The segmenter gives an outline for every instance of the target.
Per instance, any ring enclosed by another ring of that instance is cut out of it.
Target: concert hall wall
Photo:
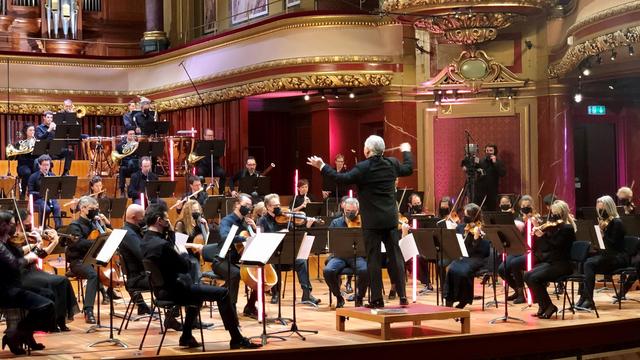
[[[494,117],[446,118],[435,118],[434,123],[434,139],[435,154],[434,173],[435,195],[437,200],[444,196],[456,196],[465,183],[465,175],[460,167],[464,154],[465,136],[464,129],[468,130],[479,145],[480,156],[484,156],[484,145],[491,143],[496,144],[499,150],[498,157],[505,162],[507,174],[500,180],[499,193],[512,193],[517,194],[521,193],[520,164],[520,133],[519,114],[515,116]]]

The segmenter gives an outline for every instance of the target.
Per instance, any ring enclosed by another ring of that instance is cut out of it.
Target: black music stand
[[[35,143],[33,153],[34,156],[38,156],[46,154],[52,157],[56,157],[59,156],[66,145],[66,140],[55,139],[53,140],[40,140]]]
[[[144,135],[151,135],[157,137],[161,135],[166,135],[169,131],[169,127],[170,123],[166,121],[158,122],[150,121],[145,123],[143,128],[140,129]],[[152,113],[154,112],[150,112],[150,114]]]
[[[412,224],[412,222],[415,218],[417,224],[417,228],[434,228],[438,227],[437,223],[440,219],[432,215],[422,214],[410,214],[408,217],[409,223]]]
[[[227,215],[226,209],[224,205],[225,205],[225,199],[224,195],[219,195],[215,196],[208,196],[203,206],[203,216],[207,219],[221,218]]]
[[[100,212],[106,215],[109,219],[114,218],[123,218],[126,210],[128,198],[100,198],[98,200]]]
[[[339,200],[334,197],[328,197],[325,201],[324,203],[325,205],[322,213],[321,216],[326,216],[333,217],[340,210],[338,204],[339,204]]]
[[[344,258],[352,257],[354,264],[353,272],[354,282],[355,300],[357,300],[359,295],[364,297],[364,294],[358,294],[358,279],[356,269],[357,257],[367,257],[365,246],[363,239],[363,233],[361,228],[331,228],[329,231],[329,237],[331,240],[331,245],[330,249],[334,256]]]
[[[296,334],[303,340],[307,339],[300,333],[310,333],[317,334],[318,330],[305,330],[299,329],[297,325],[296,304],[296,278],[295,263],[300,246],[307,232],[301,231],[296,232],[296,227],[294,223],[293,231],[287,233],[282,241],[280,251],[276,251],[269,261],[269,262],[281,265],[284,258],[284,264],[288,264],[292,266],[293,279],[292,283],[293,295],[293,317],[291,320],[291,327],[289,330],[285,330],[272,333],[269,335],[274,335],[286,333]]]
[[[173,197],[174,191],[175,193],[176,182],[172,181],[156,180],[147,181],[145,185],[145,190],[150,203],[152,199]]]
[[[74,125],[78,123],[77,119],[77,113],[75,112],[66,112],[62,111],[64,112],[60,112],[53,114],[53,122],[57,124],[58,125],[69,124]]]
[[[57,125],[55,132],[55,139],[61,139],[65,140],[69,142],[78,142],[81,137],[81,126],[75,123],[70,123],[64,124]]]
[[[576,233],[576,239],[579,241],[587,241],[591,243],[595,248],[599,248],[598,240],[596,235],[594,226],[598,224],[594,220],[580,219],[576,219],[575,222],[577,230]]]
[[[0,198],[0,210],[11,211],[15,212],[16,211],[16,207],[17,205],[17,210],[23,210],[28,211],[28,200],[19,200],[12,198]]]
[[[449,262],[462,257],[463,255],[462,251],[459,245],[456,230],[450,229],[441,228],[439,233],[439,237],[435,239],[436,247],[439,247],[440,251],[440,256],[441,266],[444,267],[445,259]],[[444,295],[442,292],[442,303],[445,304]],[[443,283],[444,278],[442,278],[440,283]],[[444,288],[444,283],[441,287]],[[442,276],[445,274],[439,274]]]
[[[482,228],[486,233],[485,238],[488,238],[491,242],[494,249],[502,249],[503,262],[506,262],[507,255],[517,255],[526,254],[528,246],[525,243],[522,233],[520,233],[514,225],[487,225]],[[504,315],[500,317],[491,320],[489,323],[494,324],[498,322],[507,322],[510,320],[525,323],[524,320],[514,317],[509,316],[508,311],[508,289],[509,287],[506,281],[504,281]]]
[[[71,199],[74,197],[77,186],[77,176],[46,176],[41,179],[40,192],[42,194],[47,194],[47,202],[56,199]],[[47,214],[46,208],[49,204],[44,203],[44,213]],[[53,209],[51,209],[49,214],[53,214]],[[45,220],[49,220],[47,216]]]
[[[319,281],[323,280],[320,274],[320,255],[328,252],[329,246],[328,227],[313,227],[307,229],[307,235],[316,237],[312,247],[311,252],[316,255],[317,259],[317,280]]]
[[[439,294],[440,284],[440,267],[441,265],[439,261],[439,246],[435,245],[442,232],[440,228],[419,228],[411,230],[419,252],[427,261],[435,261],[436,265],[436,294]],[[437,305],[439,305],[439,295],[437,295]]]
[[[304,209],[306,216],[311,217],[317,217],[322,215],[323,202],[309,202]]]
[[[225,145],[225,140],[197,140],[194,147],[194,151],[197,156],[204,156],[209,157],[210,161],[210,174],[213,183],[214,171],[213,166],[214,162],[214,158],[218,158],[224,155]],[[225,192],[223,188],[221,192]]]
[[[102,235],[94,240],[92,245],[85,255],[82,262],[83,265],[90,265],[96,267],[96,272],[99,273],[101,265],[97,263],[97,257],[104,245],[108,237]],[[98,282],[96,291],[97,299],[97,309],[96,324],[91,326],[87,329],[86,333],[91,333],[97,331],[101,329],[106,329],[107,327],[102,325],[100,319],[101,307],[101,303],[100,296],[101,292],[99,291],[101,284],[99,280]]]
[[[514,216],[512,213],[508,212],[482,211],[483,220],[484,224],[489,225],[514,225]]]

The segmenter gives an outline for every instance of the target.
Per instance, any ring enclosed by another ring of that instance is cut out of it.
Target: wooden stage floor
[[[639,340],[640,303],[624,301],[622,310],[611,303],[612,290],[600,291],[596,297],[601,319],[590,313],[567,314],[566,320],[541,320],[532,316],[537,307],[526,308],[522,305],[509,305],[509,315],[525,320],[522,324],[516,322],[489,324],[490,320],[503,315],[504,307],[489,307],[483,313],[479,299],[466,308],[471,311],[471,334],[460,334],[460,323],[453,320],[423,321],[421,327],[412,327],[412,323],[394,323],[391,328],[391,341],[378,340],[380,329],[378,324],[355,319],[347,320],[346,332],[337,332],[335,312],[328,307],[328,290],[324,282],[313,279],[314,295],[323,299],[319,308],[297,305],[298,327],[304,330],[318,330],[319,334],[307,334],[305,342],[295,335],[287,337],[286,341],[270,340],[267,346],[255,351],[244,350],[230,351],[228,347],[228,333],[222,328],[204,331],[207,354],[201,353],[201,348],[187,350],[177,347],[179,333],[169,330],[160,356],[205,357],[230,355],[235,358],[256,355],[261,357],[283,359],[292,358],[308,360],[338,355],[340,359],[358,357],[371,353],[372,359],[396,355],[405,355],[418,351],[440,358],[522,357],[547,358],[573,355],[578,348],[585,354],[640,347]],[[112,345],[100,345],[91,349],[88,344],[109,337],[108,331],[86,334],[88,326],[78,314],[76,320],[69,324],[72,332],[51,334],[37,334],[36,339],[46,345],[46,351],[34,352],[33,357],[53,359],[71,359],[153,357],[160,339],[158,321],[153,322],[142,352],[138,348],[147,320],[133,322],[118,338],[130,346],[128,350]],[[256,336],[261,334],[262,326],[257,321],[240,316],[243,335]],[[283,305],[283,316],[291,316],[290,282]],[[210,319],[208,307],[202,310],[203,321],[221,324],[217,311]],[[435,293],[419,296],[418,303],[435,305]],[[268,325],[267,332],[289,329],[289,326]],[[277,315],[277,305],[267,304],[267,311],[270,316]],[[102,325],[108,325],[107,306],[103,306]],[[638,349],[625,350],[632,355],[617,358],[638,358]],[[125,305],[121,299],[116,305],[116,312],[123,313]],[[0,352],[0,358],[11,358],[12,354],[7,349]],[[628,297],[640,299],[640,291],[632,291]],[[244,307],[245,300],[243,296],[238,303],[239,312]],[[481,287],[476,283],[476,294],[481,294]],[[199,334],[196,329],[193,334],[199,341]],[[554,298],[554,302],[559,306],[563,303]],[[602,346],[613,341],[615,346]],[[503,299],[501,288],[497,295]],[[397,299],[389,302],[397,306]],[[4,331],[4,324],[0,324],[0,331]],[[115,322],[118,326],[120,319],[116,318]],[[354,305],[348,301],[346,307]]]

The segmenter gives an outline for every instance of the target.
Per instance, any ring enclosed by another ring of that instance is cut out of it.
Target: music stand
[[[596,221],[598,218],[598,212],[596,208],[597,207],[583,207],[579,208],[576,215],[577,215],[579,219],[588,220],[592,220]]]
[[[156,180],[146,181],[145,189],[148,199],[165,198],[173,197],[173,193],[175,192],[176,182],[172,181]]]
[[[323,203],[321,202],[309,202],[304,209],[306,216],[311,217],[317,217],[322,215],[321,212],[322,214]]]
[[[418,250],[427,261],[435,261],[436,265],[436,294],[439,294],[440,284],[440,276],[441,266],[439,254],[440,254],[439,247],[435,244],[439,244],[438,239],[441,235],[443,229],[435,227],[437,228],[420,228],[411,230],[413,234]],[[437,305],[439,305],[439,295],[437,295]]]
[[[128,198],[100,198],[98,200],[100,212],[106,215],[109,219],[114,218],[123,218],[126,210]]]
[[[334,197],[328,197],[325,201],[325,206],[321,215],[322,216],[332,216],[339,211],[338,206],[338,204],[339,200]]]
[[[257,181],[258,177],[256,176],[246,176],[241,178],[240,178],[238,182],[238,188],[239,192],[249,194],[251,195],[252,193],[256,192],[257,185]]]
[[[40,192],[48,195],[47,200],[62,199],[71,199],[74,197],[77,186],[77,176],[46,176],[41,179]],[[46,214],[48,204],[44,203],[44,213]],[[49,213],[53,213],[52,209]]]
[[[69,124],[74,125],[78,123],[77,118],[77,113],[75,112],[70,112],[62,111],[64,112],[60,112],[53,114],[53,122],[57,124],[58,125]]]
[[[487,225],[482,228],[486,233],[485,238],[488,238],[491,242],[494,249],[502,249],[503,261],[506,262],[507,255],[519,255],[527,253],[527,246],[522,235],[514,225]],[[524,320],[514,317],[509,316],[508,311],[508,289],[509,287],[506,281],[504,281],[504,315],[500,317],[491,320],[489,323],[494,324],[500,321],[505,322],[512,320],[524,323],[526,322]]]
[[[317,280],[321,281],[322,280],[320,273],[320,255],[328,252],[329,246],[328,227],[313,227],[307,229],[307,235],[314,236],[315,240],[312,247],[311,252],[316,255],[317,261]]]
[[[93,241],[92,245],[85,255],[82,261],[82,265],[87,265],[96,266],[96,272],[99,273],[101,265],[97,263],[97,257],[104,245],[108,237],[106,235],[102,235]],[[108,327],[101,325],[100,317],[101,309],[100,291],[98,291],[100,286],[100,282],[98,282],[96,291],[97,299],[97,309],[96,324],[91,326],[87,329],[86,333],[91,333]]]
[[[166,121],[159,122],[149,121],[143,125],[142,132],[145,135],[151,135],[157,137],[161,135],[165,135],[168,134],[169,128],[170,123]]]
[[[76,142],[80,140],[81,134],[81,126],[75,123],[71,123],[67,124],[63,124],[57,125],[55,132],[54,139],[61,139],[65,140],[69,142]]]
[[[507,213],[503,212],[487,211],[483,211],[482,215],[484,224],[489,225],[514,225],[514,215],[508,211]]]
[[[99,252],[94,256],[92,251],[88,252],[87,255],[91,254],[92,261],[95,260],[95,263],[98,267],[98,271],[100,271],[100,267],[109,266],[107,265],[113,266],[113,257],[124,237],[127,231],[122,229],[115,229],[104,241]],[[89,347],[104,343],[108,343],[120,346],[127,349],[129,347],[121,340],[114,338],[113,329],[113,320],[114,308],[113,297],[110,297],[110,312],[109,316],[110,322],[109,327],[110,331],[110,335],[108,339],[96,341],[90,344]],[[113,288],[113,271],[110,271],[109,276],[109,287]]]
[[[434,228],[438,227],[437,223],[440,219],[432,215],[422,214],[411,214],[407,217],[409,218],[409,223],[412,224],[412,222],[415,218],[417,224],[417,228]]]
[[[364,294],[358,294],[358,278],[356,269],[357,257],[365,257],[367,256],[361,228],[329,228],[329,237],[331,241],[330,251],[334,254],[335,257],[346,258],[352,257],[354,266],[353,271],[355,295],[355,299],[358,299],[358,295],[364,297]]]
[[[220,217],[221,218],[227,215],[225,206],[225,199],[224,195],[219,195],[215,196],[208,196],[203,206],[203,216],[207,219],[212,219]]]
[[[597,224],[594,220],[576,219],[575,222],[577,230],[576,231],[576,239],[579,241],[586,241],[591,242],[592,246],[599,247],[598,242],[597,235],[596,235],[594,226]]]
[[[138,147],[132,156],[142,157],[147,156],[151,158],[157,157],[162,155],[164,151],[165,144],[161,141],[149,141],[145,142],[139,142]]]
[[[66,140],[55,139],[53,140],[40,140],[35,142],[33,153],[34,156],[38,156],[46,154],[52,157],[58,157],[62,152],[62,151],[66,145]]]

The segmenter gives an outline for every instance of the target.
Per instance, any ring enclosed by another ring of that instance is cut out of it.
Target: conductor
[[[385,306],[382,295],[381,256],[381,243],[384,243],[389,261],[389,272],[396,287],[400,300],[400,305],[407,306],[408,302],[406,296],[403,258],[399,248],[398,214],[395,196],[395,181],[397,177],[409,176],[413,173],[412,164],[411,147],[409,143],[404,143],[399,146],[403,156],[402,164],[397,158],[383,156],[385,148],[384,140],[380,136],[372,135],[366,139],[363,150],[366,160],[359,162],[348,172],[340,173],[324,163],[320,157],[314,156],[309,157],[307,163],[321,170],[323,176],[333,178],[339,184],[355,184],[358,188],[363,234],[367,256],[367,266],[370,279],[371,295],[370,303],[364,306],[371,308],[381,308]]]

